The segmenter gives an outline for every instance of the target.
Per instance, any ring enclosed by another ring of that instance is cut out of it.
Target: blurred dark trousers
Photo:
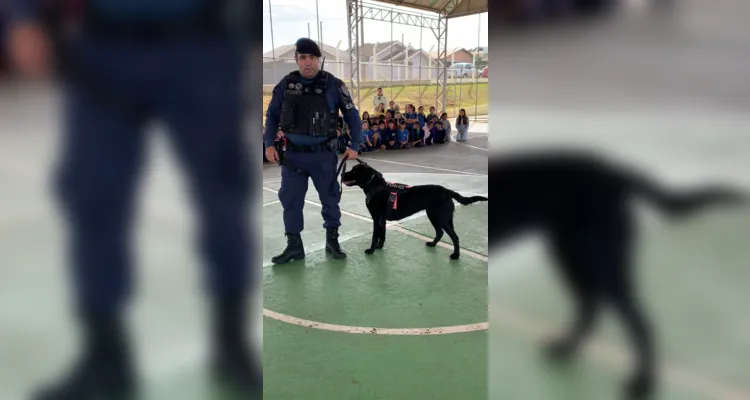
[[[77,306],[99,312],[117,311],[125,304],[132,290],[134,262],[131,245],[137,198],[147,153],[146,123],[153,117],[167,126],[169,142],[181,165],[197,218],[199,233],[197,243],[205,262],[205,288],[209,294],[228,297],[245,294],[251,283],[248,263],[251,250],[247,217],[250,184],[249,158],[242,132],[242,53],[225,39],[193,37],[149,44],[121,39],[100,40],[89,38],[77,42],[69,55],[109,94],[115,93],[144,111],[143,118],[136,118],[77,80],[65,84],[64,125],[56,186],[58,196],[68,224],[69,260]]]

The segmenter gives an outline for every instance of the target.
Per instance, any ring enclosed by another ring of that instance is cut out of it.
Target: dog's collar
[[[373,187],[369,190],[367,190],[367,187],[372,185],[373,182],[375,177],[375,173],[373,175],[368,182],[368,183],[363,186],[362,187],[365,192],[366,198],[366,204],[370,202],[372,198],[372,196],[382,191],[386,185],[387,184],[383,183]]]

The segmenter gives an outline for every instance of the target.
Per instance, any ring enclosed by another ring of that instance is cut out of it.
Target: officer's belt
[[[332,138],[327,141],[321,144],[309,145],[298,145],[293,143],[289,140],[286,140],[285,147],[286,151],[295,152],[310,153],[326,151],[333,151],[339,146],[332,146],[330,142],[338,141],[338,138]]]
[[[305,146],[289,144],[287,144],[286,149],[288,151],[293,152],[312,153],[325,151],[330,150],[330,147],[326,144],[309,145]]]
[[[307,172],[299,168],[286,158],[284,153],[288,151],[295,152],[301,152],[310,153],[324,151],[334,151],[330,144],[335,140],[336,142],[339,138],[331,138],[328,142],[321,144],[302,146],[304,145],[296,145],[286,138],[282,137],[277,139],[274,144],[279,156],[279,165],[287,168],[296,173],[305,175],[309,175]]]

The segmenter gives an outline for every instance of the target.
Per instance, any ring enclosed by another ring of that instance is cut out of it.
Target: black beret
[[[321,57],[321,52],[319,46],[312,40],[308,38],[300,38],[295,44],[296,52],[302,54],[309,54],[317,57]]]

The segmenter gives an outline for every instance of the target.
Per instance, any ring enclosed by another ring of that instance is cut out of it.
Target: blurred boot
[[[33,400],[96,400],[100,399],[115,400],[136,400],[136,379],[131,357],[128,338],[119,315],[84,313],[81,317],[84,334],[83,351],[79,359],[67,376],[58,383],[45,388],[34,394]]]
[[[248,344],[246,303],[242,296],[230,296],[222,299],[216,299],[213,305],[212,316],[211,370],[213,377],[220,387],[227,388],[238,399],[248,400],[255,399],[262,399],[263,391],[262,369],[258,367],[250,345]]]

